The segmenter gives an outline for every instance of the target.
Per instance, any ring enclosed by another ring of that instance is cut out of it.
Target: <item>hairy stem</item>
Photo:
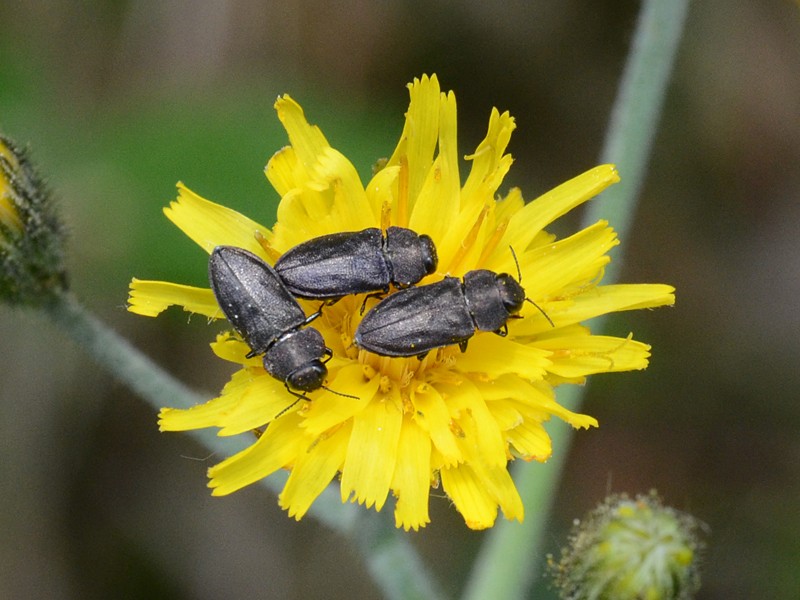
[[[367,513],[350,504],[343,504],[336,490],[329,486],[313,503],[308,513],[333,530],[353,540],[353,545],[362,555],[368,570],[385,597],[395,600],[435,599],[441,598],[433,579],[403,532],[397,531],[384,515]],[[167,404],[179,408],[187,408],[210,399],[191,390],[168,373],[89,312],[71,294],[61,294],[46,305],[46,313],[68,336],[80,346],[100,365],[144,399],[156,410]],[[194,430],[187,433],[205,447],[222,456],[229,456],[247,447],[251,441],[244,436],[219,437],[211,430]],[[279,494],[286,480],[287,474],[282,471],[260,481],[262,485],[272,493]]]

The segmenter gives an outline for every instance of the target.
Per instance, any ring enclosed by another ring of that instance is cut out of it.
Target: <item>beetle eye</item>
[[[505,273],[501,273],[496,276],[496,281],[504,307],[509,314],[517,314],[521,309],[525,300],[525,292],[521,285],[510,275]]]
[[[319,360],[315,360],[291,373],[287,379],[287,382],[292,389],[299,390],[306,392],[315,390],[321,387],[327,374],[327,369]]]
[[[424,256],[423,260],[426,274],[429,275],[434,273],[438,265],[438,258],[436,249],[432,239],[426,233],[419,236],[422,243]]]

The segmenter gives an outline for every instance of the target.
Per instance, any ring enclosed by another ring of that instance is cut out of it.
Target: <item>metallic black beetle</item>
[[[337,298],[350,294],[388,291],[390,283],[398,287],[408,287],[435,271],[438,261],[435,247],[430,237],[405,228],[391,226],[384,233],[378,228],[370,228],[355,232],[343,232],[317,237],[294,247],[285,253],[275,264],[275,269],[289,290],[297,297],[308,299],[320,299]]]
[[[430,285],[402,290],[384,299],[368,312],[359,325],[355,335],[355,345],[380,355],[394,357],[420,356],[436,348],[458,343],[464,351],[467,342],[477,330],[494,332],[505,336],[507,332],[506,321],[519,311],[526,298],[522,286],[509,274],[497,274],[488,270],[474,270],[465,274],[463,281],[452,276]]]
[[[283,381],[288,391],[299,398],[305,398],[305,394],[294,391],[308,392],[321,388],[328,371],[324,364],[332,354],[318,331],[312,328],[299,329],[319,315],[319,312],[307,318],[303,310],[282,282],[272,267],[247,250],[229,246],[218,246],[212,252],[209,263],[209,277],[212,290],[223,312],[234,328],[251,348],[250,357],[264,353],[263,362],[265,370],[276,379]]]

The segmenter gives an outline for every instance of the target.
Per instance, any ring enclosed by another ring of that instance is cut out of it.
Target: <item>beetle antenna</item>
[[[287,382],[283,382],[285,387],[289,393],[296,397],[294,401],[283,409],[273,417],[273,420],[277,419],[288,411],[292,408],[299,402],[302,400],[310,400],[304,393],[300,393],[296,392],[290,388]]]
[[[299,402],[302,400],[306,401],[310,400],[306,394],[297,392],[291,389],[288,384],[289,383],[284,382],[285,387],[290,394],[297,398],[290,404],[277,413],[273,419],[274,420],[280,417],[292,408]],[[357,396],[338,392],[328,387],[323,385],[322,388],[336,395],[356,399],[361,399]]]
[[[512,246],[508,245],[511,252],[513,258],[518,272],[518,281],[521,285],[522,278],[521,271],[518,259],[516,254]]]
[[[532,300],[526,297],[525,300],[537,308],[550,324],[552,326],[551,327],[555,328],[554,322],[552,320],[542,308]]]
[[[328,387],[323,385],[322,388],[323,389],[332,393],[339,396],[354,399],[361,399],[357,396],[356,396],[340,392],[338,392]]]
[[[532,300],[526,297],[525,300],[537,308],[542,315],[544,316],[551,326],[551,327],[555,328],[554,322],[552,320],[542,308]],[[518,272],[518,281],[521,285],[522,277],[520,265],[513,247],[509,245],[509,248],[514,259],[515,264]]]

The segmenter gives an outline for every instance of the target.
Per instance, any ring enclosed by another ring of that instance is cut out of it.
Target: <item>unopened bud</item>
[[[22,151],[7,138],[0,136],[0,300],[13,304],[40,305],[68,287],[63,258],[64,233],[48,192]]]
[[[610,497],[589,514],[585,520],[576,522],[570,537],[570,547],[562,549],[561,559],[557,562],[552,556],[548,556],[548,567],[561,598],[575,600],[589,599],[606,600],[690,600],[699,587],[698,557],[703,545],[699,538],[699,522],[692,516],[663,505],[655,493],[631,499],[624,495]]]

